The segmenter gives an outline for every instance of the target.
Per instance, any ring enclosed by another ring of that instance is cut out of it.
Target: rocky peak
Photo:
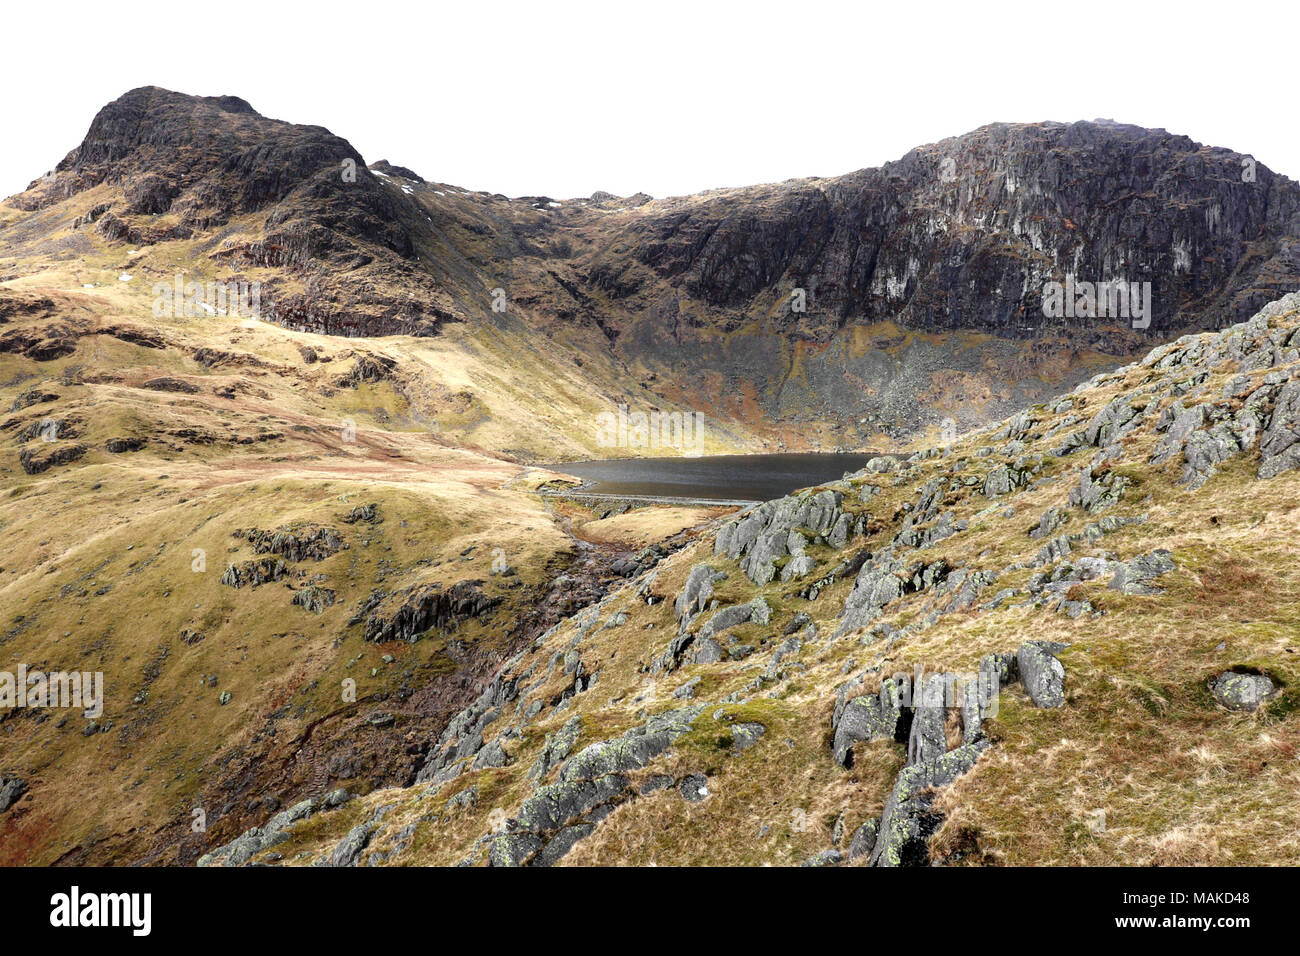
[[[844,323],[889,319],[927,330],[978,329],[1016,337],[1035,336],[1070,323],[1043,319],[1042,284],[1069,274],[1090,282],[1116,278],[1153,284],[1152,327],[1164,330],[1203,327],[1213,305],[1217,321],[1238,321],[1300,281],[1300,186],[1235,151],[1200,146],[1186,137],[1122,124],[1072,123],[994,124],[910,152],[897,162],[831,179],[802,180],[686,198],[629,224],[623,236],[635,262],[713,306],[765,312],[794,288],[805,288],[810,301],[800,329],[824,340]],[[616,294],[639,291],[634,264],[625,260],[595,263],[596,281]]]

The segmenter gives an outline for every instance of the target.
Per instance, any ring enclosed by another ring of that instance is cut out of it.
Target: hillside
[[[862,472],[717,522],[709,534],[550,630],[502,665],[477,699],[452,719],[409,786],[307,800],[206,855],[205,864],[854,864],[1294,864],[1300,861],[1294,797],[1299,783],[1295,632],[1300,583],[1288,546],[1296,528],[1300,363],[1300,294],[1292,294],[1226,331],[1189,336],[947,446],[873,461]],[[944,702],[952,683],[989,689]]]
[[[952,416],[963,429],[985,423],[1140,354],[1161,338],[1238,321],[1300,284],[1300,186],[1244,155],[1165,132],[1105,122],[997,124],[917,149],[879,169],[678,197],[507,197],[441,184],[382,160],[368,167],[348,142],[322,128],[267,119],[238,97],[199,98],[149,87],[131,91],[99,112],[83,141],[49,174],[0,208],[0,280],[23,281],[69,263],[131,266],[139,281],[256,281],[262,285],[262,318],[295,329],[345,336],[401,335],[448,340],[450,355],[500,363],[527,396],[557,379],[609,403],[704,411],[716,424],[718,445],[745,449],[880,448]],[[1152,283],[1149,326],[1136,330],[1123,321],[1044,318],[1043,284],[1068,277]],[[511,445],[480,419],[461,426],[463,440],[541,460],[583,455],[548,429],[520,429]],[[586,408],[559,395],[557,420]],[[468,391],[500,416],[502,403]]]
[[[186,828],[187,807],[212,806],[216,833],[254,823],[266,807],[327,782],[369,786],[408,779],[428,743],[504,657],[569,611],[597,597],[645,548],[706,519],[709,513],[654,508],[640,527],[610,527],[590,513],[559,514],[531,490],[560,476],[448,438],[463,414],[446,383],[480,374],[508,397],[517,387],[489,364],[448,361],[441,340],[422,350],[403,340],[358,340],[291,332],[264,322],[154,319],[144,290],[115,279],[116,267],[97,290],[59,291],[56,283],[0,290],[0,474],[0,644],[9,667],[103,671],[108,705],[100,720],[34,709],[0,710],[3,773],[24,780],[25,798],[0,816],[0,863],[175,861],[194,857],[205,845]],[[392,716],[371,725],[357,715],[381,700]],[[504,430],[549,427],[521,412]],[[343,699],[341,681],[355,679],[354,700]]]
[[[1286,557],[1295,497],[1300,187],[1243,156],[1163,132],[1105,123],[997,124],[917,150],[878,170],[677,197],[510,198],[437,183],[385,160],[370,163],[330,130],[263,117],[240,97],[194,97],[146,86],[109,103],[55,170],[0,206],[0,655],[14,668],[103,672],[105,712],[0,707],[0,864],[383,863],[1294,862],[1296,578]],[[861,473],[754,509],[601,503],[564,495],[563,461],[687,452],[603,442],[599,421],[617,408],[704,415],[702,454],[843,448],[885,451]],[[1042,283],[1078,273],[1153,283],[1150,328],[1085,317],[1040,322]],[[901,702],[918,666],[1000,691],[973,711]]]

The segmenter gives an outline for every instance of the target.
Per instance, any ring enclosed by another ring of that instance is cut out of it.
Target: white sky
[[[909,149],[992,122],[1107,118],[1184,133],[1201,142],[1235,149],[1300,180],[1295,44],[1300,8],[1294,0],[1225,4],[1111,2],[1073,3],[1056,12],[1040,2],[763,2],[609,2],[296,3],[284,9],[266,0],[195,5],[127,0],[72,3],[6,4],[0,16],[0,89],[5,89],[4,148],[0,150],[0,197],[20,191],[79,143],[97,109],[129,89],[148,84],[201,95],[238,94],[266,116],[325,126],[349,140],[370,163],[382,157],[437,181],[512,195],[585,196],[598,189],[663,196],[812,175],[834,175],[898,158]]]

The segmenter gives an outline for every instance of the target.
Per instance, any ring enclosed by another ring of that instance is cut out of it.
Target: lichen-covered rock
[[[842,613],[842,621],[836,632],[838,636],[866,625],[879,615],[884,606],[904,594],[904,583],[900,573],[903,569],[903,563],[888,553],[882,552],[865,563],[858,573]]]
[[[507,821],[505,831],[489,837],[489,863],[494,866],[553,865],[617,805],[638,795],[625,773],[642,768],[688,730],[704,708],[695,706],[660,713],[621,737],[593,743],[562,764],[557,782],[538,787],[522,804],[515,819]],[[571,747],[570,733],[563,734]],[[544,770],[530,776],[542,777]]]
[[[555,836],[550,839],[531,861],[530,865],[536,867],[550,867],[557,863],[582,839],[594,832],[596,825],[591,823],[579,823],[562,828]]]
[[[695,696],[695,692],[701,681],[701,678],[697,676],[689,680],[677,688],[673,692],[673,697],[680,699],[690,699]]]
[[[742,514],[723,526],[715,537],[714,553],[740,561],[742,569],[754,584],[763,585],[775,578],[775,562],[790,553],[791,532],[804,528],[815,537],[825,537],[836,529],[844,515],[841,506],[843,496],[841,491],[822,489],[763,503]]]
[[[679,621],[705,609],[712,594],[717,581],[724,579],[726,575],[706,564],[697,564],[691,568],[682,590],[674,602],[675,616]]]
[[[227,566],[221,579],[221,584],[236,588],[247,586],[256,587],[262,584],[279,580],[288,575],[289,569],[283,560],[277,557],[265,557]]]
[[[1279,689],[1269,677],[1260,674],[1225,672],[1212,682],[1211,689],[1214,696],[1222,705],[1232,710],[1249,712],[1256,710],[1259,706],[1279,693]]]
[[[749,622],[764,625],[770,622],[771,608],[760,595],[752,600],[744,604],[733,605],[719,609],[708,619],[698,632],[698,639],[704,639],[741,624]]]
[[[983,740],[960,746],[931,760],[907,765],[900,772],[882,814],[870,861],[871,866],[890,867],[929,865],[928,846],[930,837],[942,822],[941,815],[931,810],[933,789],[949,784],[973,767],[978,758],[991,744]]]
[[[1157,549],[1147,554],[1139,555],[1127,562],[1116,566],[1109,587],[1122,593],[1134,595],[1157,595],[1163,593],[1163,589],[1148,584],[1152,579],[1175,570],[1176,566],[1171,553],[1164,549]]]
[[[731,727],[732,747],[733,754],[743,752],[755,746],[766,731],[766,727],[759,722],[736,723]]]
[[[777,679],[780,673],[782,661],[793,655],[797,654],[802,648],[802,643],[797,636],[792,636],[775,649],[771,658],[765,674],[768,679]]]
[[[264,826],[251,828],[232,841],[200,857],[197,866],[240,866],[246,863],[256,854],[288,839],[294,825],[320,812],[338,807],[352,799],[352,795],[342,790],[334,790],[319,798],[310,798],[274,815]]]
[[[493,837],[489,843],[488,858],[489,865],[495,867],[519,867],[543,847],[543,841],[534,834],[526,832],[506,832]]]
[[[351,829],[344,839],[334,848],[329,857],[329,865],[336,867],[344,867],[355,866],[361,854],[369,844],[377,825],[372,822],[366,822]]]
[[[920,763],[933,760],[947,751],[945,724],[947,714],[946,705],[949,683],[952,675],[928,675],[914,688],[911,712],[912,717],[909,735],[906,760],[908,764]]]
[[[1283,385],[1277,394],[1269,420],[1260,442],[1260,462],[1256,477],[1263,479],[1269,479],[1300,466],[1300,380],[1292,380]]]
[[[724,649],[717,641],[710,637],[698,642],[693,656],[696,663],[715,663],[723,659],[725,655]]]
[[[592,744],[571,758],[561,770],[561,780],[592,779],[597,776],[618,772],[626,772],[642,768],[653,758],[668,748],[673,741],[689,730],[692,722],[703,710],[703,706],[693,706],[665,712],[653,717],[644,725],[634,729],[622,737]]]
[[[1114,505],[1120,501],[1129,482],[1127,477],[1108,471],[1099,475],[1094,475],[1092,468],[1086,467],[1080,470],[1077,483],[1070,491],[1069,500],[1071,506],[1082,508],[1090,513],[1098,513]]]
[[[1000,465],[987,475],[983,488],[984,495],[989,498],[994,498],[1009,493],[1014,486],[1010,470],[1006,465]]]
[[[294,562],[307,560],[320,561],[338,552],[342,546],[342,541],[337,531],[331,528],[312,525],[290,525],[271,531],[252,529],[235,532],[236,536],[243,536],[258,554],[275,554]]]
[[[708,782],[706,776],[697,773],[689,775],[682,780],[679,786],[679,793],[684,800],[693,803],[701,802],[707,799],[709,795]]]
[[[498,739],[485,747],[476,754],[470,769],[497,768],[507,766],[509,759],[500,740]]]
[[[18,801],[27,790],[27,786],[24,780],[14,775],[0,775],[0,813],[7,811]]]
[[[1227,460],[1240,450],[1238,439],[1227,425],[1221,424],[1210,429],[1193,432],[1188,438],[1184,448],[1185,464],[1181,482],[1194,490],[1203,486],[1216,472],[1216,466]]]
[[[1035,641],[1022,644],[1017,653],[1017,666],[1020,678],[1026,692],[1037,707],[1052,708],[1063,706],[1065,700],[1063,687],[1065,672],[1063,666],[1055,655],[1063,647],[1055,644]]]
[[[547,735],[540,754],[528,772],[528,780],[539,780],[568,756],[574,745],[581,729],[581,717],[575,714],[556,733]]]
[[[837,720],[833,720],[833,735],[832,750],[835,761],[845,767],[852,766],[852,748],[855,743],[876,740],[895,740],[899,737],[903,712],[903,702],[908,689],[901,683],[907,678],[891,678],[883,682],[879,694],[860,696],[848,701]]]
[[[1050,507],[1044,511],[1037,525],[1028,532],[1030,538],[1040,539],[1049,536],[1065,522],[1059,507]]]
[[[808,575],[816,569],[816,561],[810,556],[806,554],[799,554],[792,557],[781,570],[780,579],[783,583]]]
[[[452,718],[416,776],[415,782],[440,784],[456,777],[464,768],[464,762],[475,755],[483,746],[482,732],[501,712],[502,708],[517,697],[519,692],[518,678],[504,676],[499,673],[473,702]]]
[[[1133,430],[1139,422],[1142,409],[1132,406],[1130,397],[1126,395],[1115,398],[1097,414],[1083,431],[1084,440],[1089,446],[1106,447]]]
[[[854,833],[850,841],[847,858],[851,861],[864,856],[869,857],[874,849],[876,841],[879,822],[876,818],[871,818],[861,825]]]
[[[519,828],[547,838],[565,825],[598,806],[612,801],[621,796],[628,788],[628,780],[624,775],[611,773],[588,779],[564,779],[539,788],[523,802],[516,819]]]
[[[821,867],[838,865],[843,860],[843,854],[837,849],[828,849],[818,853],[801,864],[802,867]]]

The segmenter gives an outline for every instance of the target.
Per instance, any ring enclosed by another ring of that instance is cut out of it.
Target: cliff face
[[[769,438],[776,447],[870,446],[949,417],[969,426],[1013,411],[1182,332],[1231,324],[1300,284],[1300,187],[1246,156],[1165,132],[1110,123],[996,124],[916,150],[880,169],[659,200],[598,194],[579,200],[491,195],[426,181],[410,170],[381,161],[368,169],[348,142],[319,127],[266,119],[237,97],[200,98],[144,87],[106,106],[54,175],[8,202],[32,217],[0,226],[0,242],[21,254],[56,222],[101,241],[151,250],[185,241],[218,277],[255,272],[264,284],[265,317],[292,328],[346,335],[435,334],[449,321],[538,340],[607,374],[593,392],[624,382],[747,427],[781,425]],[[1134,316],[1043,315],[1048,282],[1117,280],[1149,290],[1150,311]]]
[[[1300,189],[1243,155],[1162,132],[1104,123],[992,125],[912,152],[896,163],[834,179],[804,180],[653,203],[588,260],[587,279],[627,313],[619,344],[628,354],[653,356],[697,382],[722,373],[721,392],[751,389],[759,405],[778,418],[839,417],[848,441],[867,441],[877,422],[904,431],[945,415],[970,425],[1042,397],[1171,334],[1242,320],[1270,299],[1300,286]],[[1150,311],[1142,317],[1045,317],[1044,287],[1069,278],[1094,283],[1117,279],[1150,287]],[[792,296],[802,295],[806,311],[795,311]]]
[[[1160,130],[1096,123],[996,124],[913,151],[896,163],[829,180],[808,180],[662,202],[615,237],[629,251],[626,258],[596,257],[591,279],[616,297],[643,287],[637,264],[712,307],[774,310],[793,287],[807,290],[808,318],[795,323],[800,333],[822,339],[847,322],[899,320],[907,326],[939,331],[972,330],[1023,337],[1063,330],[1067,322],[1045,320],[1040,306],[1044,282],[1071,274],[1084,281],[1118,278],[1153,284],[1153,328],[1163,331],[1240,320],[1295,283],[1300,272],[1300,192],[1295,184],[1235,152],[1206,147]]]

